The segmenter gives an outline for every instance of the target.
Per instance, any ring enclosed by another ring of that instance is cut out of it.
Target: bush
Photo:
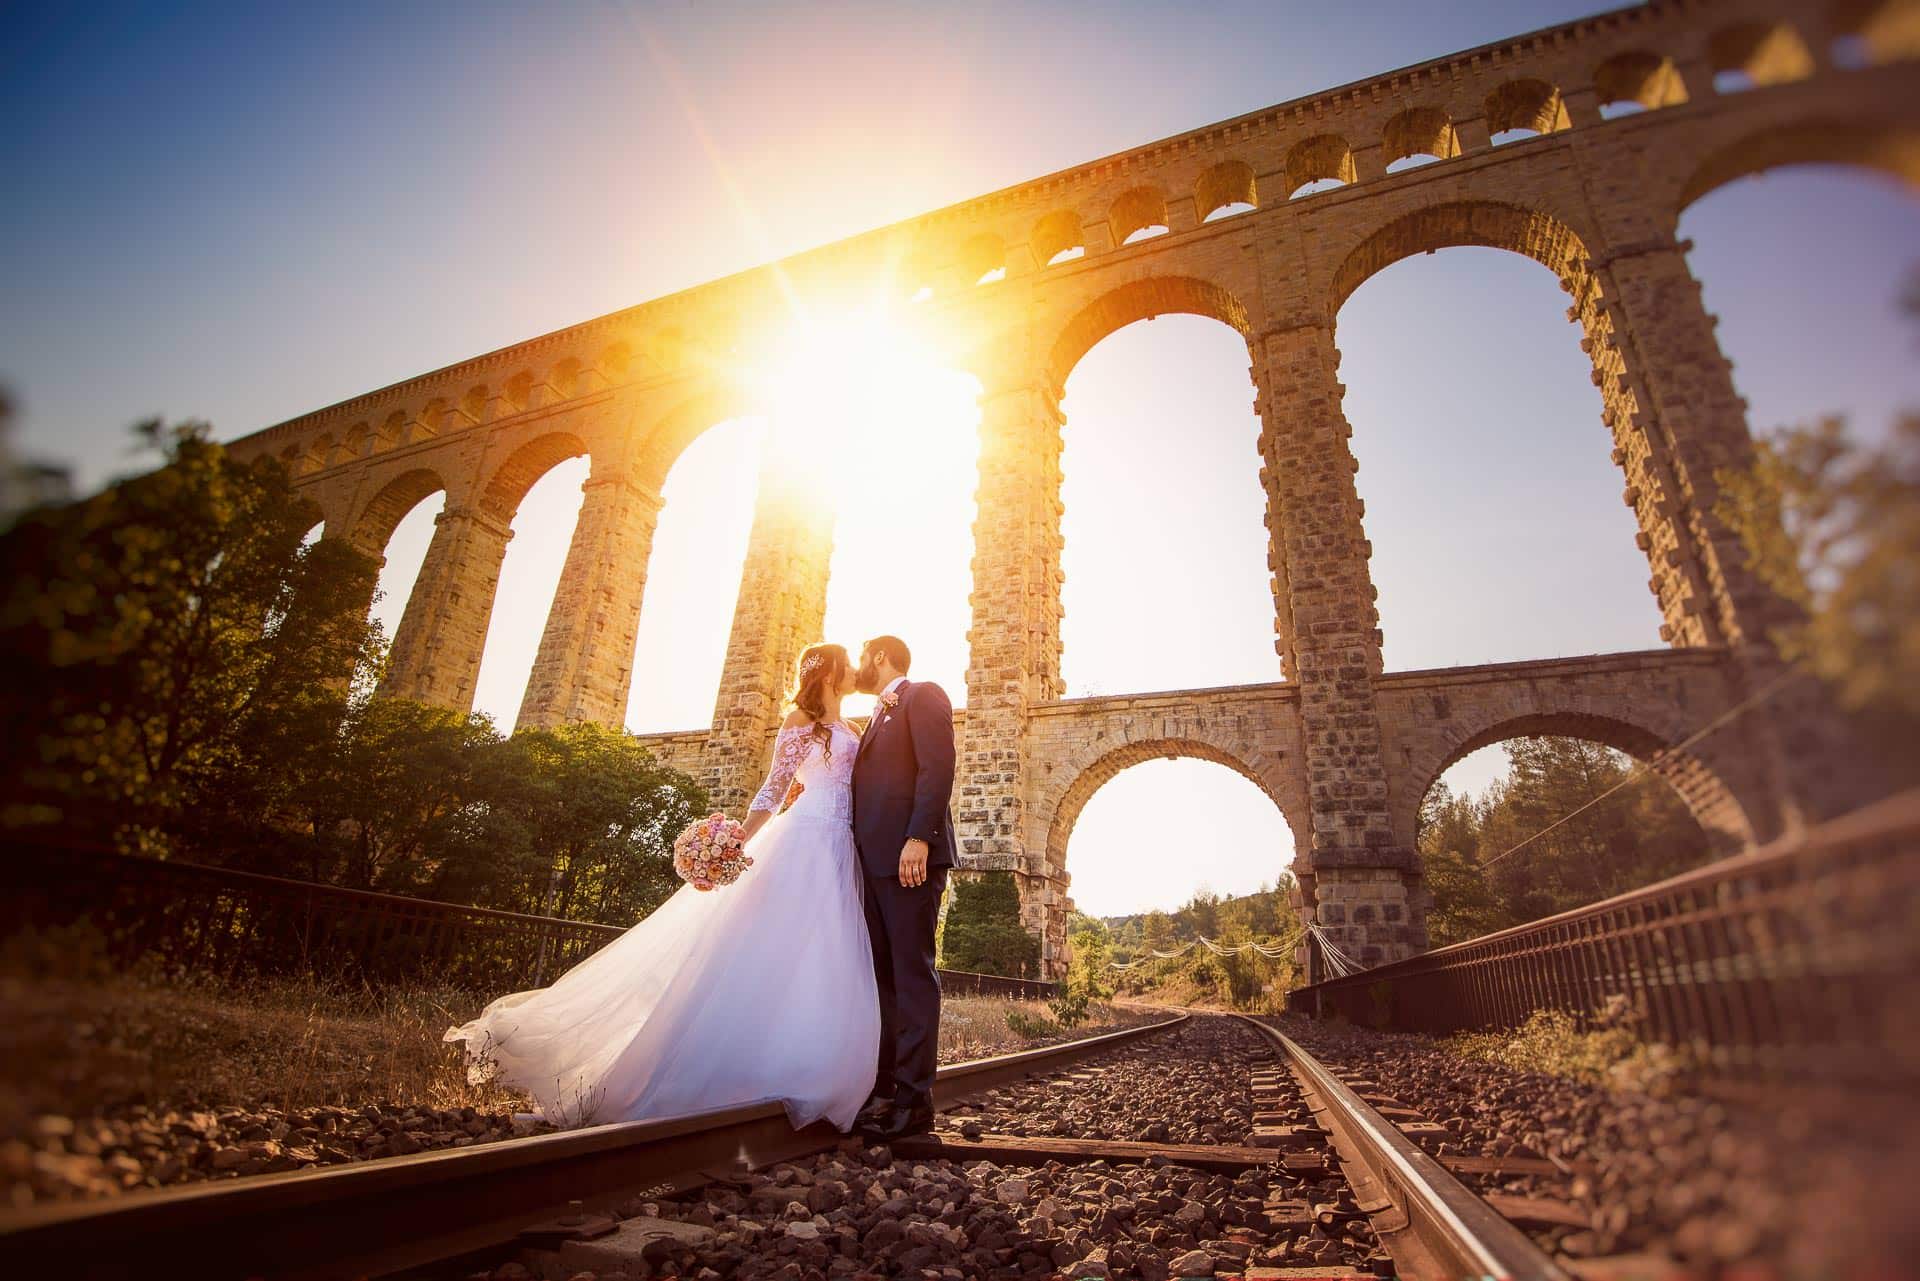
[[[1086,1021],[1091,996],[1084,986],[1068,983],[1049,1003],[1049,1008],[1060,1025],[1067,1028],[1076,1027]]]
[[[1444,1042],[1455,1054],[1516,1070],[1557,1076],[1618,1089],[1662,1092],[1687,1070],[1686,1058],[1663,1045],[1644,1043],[1634,1031],[1623,1001],[1617,1000],[1595,1018],[1592,1030],[1581,1030],[1573,1015],[1558,1009],[1536,1009],[1519,1028],[1508,1031],[1457,1034]]]
[[[1059,1025],[1043,1017],[1031,1016],[1020,1010],[1014,1009],[1006,1013],[1006,1026],[1016,1035],[1029,1040],[1057,1034],[1061,1029]]]

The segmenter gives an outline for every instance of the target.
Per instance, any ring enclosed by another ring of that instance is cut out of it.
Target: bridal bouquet
[[[681,879],[704,891],[732,883],[753,860],[744,853],[743,829],[739,823],[719,812],[690,824],[674,841],[674,867]]]

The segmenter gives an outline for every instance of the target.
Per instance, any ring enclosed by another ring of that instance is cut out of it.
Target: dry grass
[[[438,1108],[508,1109],[512,1097],[495,1087],[469,1084],[457,1049],[440,1040],[449,1024],[469,1016],[475,999],[463,993],[425,988],[359,989],[296,978],[220,982],[143,974],[106,974],[69,963],[46,965],[44,951],[58,939],[13,940],[0,955],[0,1133],[15,1133],[39,1114],[82,1115],[131,1104],[210,1108],[270,1105],[285,1109],[398,1102]]]
[[[1602,1014],[1592,1029],[1583,1031],[1571,1015],[1556,1009],[1535,1010],[1520,1027],[1506,1031],[1455,1034],[1441,1043],[1462,1057],[1521,1071],[1552,1075],[1611,1088],[1659,1094],[1667,1092],[1686,1072],[1686,1057],[1665,1046],[1643,1042],[1630,1027],[1622,1006],[1615,1004]]]
[[[523,1096],[496,1086],[469,1084],[460,1048],[441,1041],[445,1028],[472,1016],[482,999],[464,992],[426,987],[353,988],[302,978],[213,980],[105,971],[85,936],[67,934],[13,938],[0,947],[0,1136],[25,1134],[39,1115],[86,1116],[136,1105],[200,1109],[273,1107],[287,1111],[316,1107],[391,1104],[503,1114],[525,1106]],[[938,1046],[941,1062],[955,1062],[1074,1039],[1155,1019],[1154,1012],[1095,1004],[1081,1027],[1060,1029],[1043,1002],[956,996],[945,1001]]]
[[[1162,1019],[1165,1013],[1138,1007],[1096,1003],[1089,1005],[1086,1022],[1074,1028],[1060,1028],[1046,1002],[987,997],[944,997],[939,1034],[939,1058],[942,1063],[953,1063],[1078,1039]]]

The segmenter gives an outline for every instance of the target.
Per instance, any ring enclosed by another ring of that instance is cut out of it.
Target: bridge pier
[[[659,491],[624,475],[589,477],[566,559],[518,715],[516,728],[543,727],[582,721],[616,728],[623,723],[631,685],[632,665],[653,537],[663,501]]]
[[[1295,869],[1304,899],[1304,915],[1358,961],[1371,964],[1400,959],[1426,948],[1425,907],[1419,859],[1410,842],[1396,839],[1381,721],[1373,680],[1382,672],[1381,635],[1368,563],[1372,547],[1363,534],[1349,426],[1340,407],[1344,389],[1336,378],[1340,357],[1329,322],[1273,330],[1252,341],[1270,539],[1287,588],[1284,616],[1288,665],[1299,688],[1298,715],[1307,808],[1308,846],[1296,853]]]
[[[1788,670],[1771,637],[1800,617],[1797,608],[1753,573],[1745,549],[1718,509],[1723,474],[1751,467],[1756,453],[1745,409],[1714,331],[1718,322],[1705,309],[1682,244],[1664,232],[1614,249],[1595,265],[1596,281],[1618,356],[1614,405],[1625,416],[1611,424],[1626,449],[1630,481],[1626,496],[1646,537],[1673,548],[1669,558],[1681,571],[1653,582],[1665,620],[1660,635],[1674,645],[1728,645],[1742,696],[1764,696],[1769,705],[1730,731],[1746,738],[1765,770],[1767,803],[1748,814],[1752,839],[1764,843],[1855,807],[1883,792],[1830,704],[1809,680],[1780,686]],[[1648,212],[1636,201],[1612,212],[1627,236],[1640,229]]]
[[[711,732],[706,741],[701,778],[716,808],[741,814],[760,783],[777,730],[787,711],[785,703],[799,652],[822,636],[834,525],[833,510],[807,491],[803,471],[781,464],[776,451],[770,448],[761,472],[754,519],[745,558]]]
[[[388,670],[380,692],[463,711],[471,711],[477,678],[506,547],[513,535],[509,522],[475,507],[443,509],[393,641]]]

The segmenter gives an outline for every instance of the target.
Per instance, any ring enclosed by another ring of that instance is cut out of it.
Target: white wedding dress
[[[808,726],[781,730],[772,769],[750,809],[777,811],[795,780],[804,789],[790,807],[771,818],[746,846],[754,861],[733,884],[702,892],[687,884],[631,929],[542,989],[501,996],[470,1023],[447,1030],[447,1041],[465,1041],[474,1080],[496,1079],[533,1095],[537,1115],[563,1127],[675,1116],[762,1100],[781,1100],[796,1129],[823,1117],[845,1132],[874,1084],[880,1026],[877,993],[852,826],[851,777],[859,738],[843,725],[835,725],[829,754]]]

